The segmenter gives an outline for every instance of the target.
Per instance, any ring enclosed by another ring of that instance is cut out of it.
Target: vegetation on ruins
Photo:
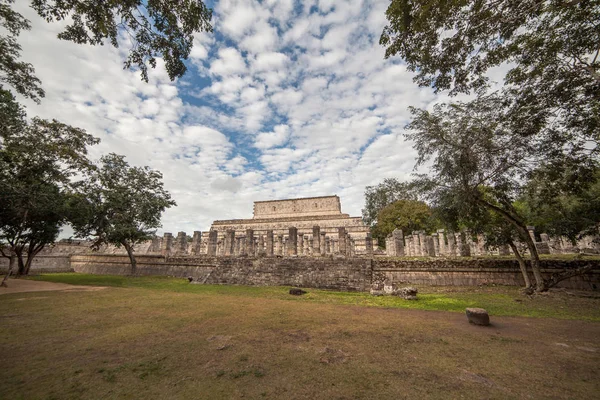
[[[403,199],[396,201],[380,210],[377,216],[377,222],[372,226],[371,230],[373,238],[377,239],[378,243],[385,244],[385,238],[392,233],[395,229],[399,229],[406,233],[417,231],[425,231],[429,233],[435,230],[439,227],[438,221],[434,216],[430,207],[424,201]]]
[[[574,173],[554,168],[543,167],[533,173],[525,188],[520,200],[529,224],[533,225],[552,236],[568,238],[573,244],[579,239],[586,235],[596,236],[600,235],[600,167],[596,165],[585,174]],[[567,186],[567,190],[563,188],[556,186]],[[574,186],[574,190],[568,188]],[[582,186],[581,182],[586,182]],[[587,182],[592,182],[589,186]]]
[[[46,246],[55,241],[62,225],[67,221],[70,214],[70,203],[72,180],[76,175],[88,170],[91,166],[87,158],[87,147],[99,141],[81,129],[72,127],[54,120],[50,121],[37,118],[27,121],[24,111],[10,92],[0,89],[0,253],[11,260],[11,269],[16,259],[18,266],[17,275],[28,274],[34,256]]]
[[[158,56],[164,60],[166,70],[171,80],[184,75],[187,69],[183,61],[188,58],[193,45],[194,33],[203,31],[212,32],[211,20],[212,12],[202,1],[152,0],[116,0],[100,2],[93,2],[78,0],[65,1],[51,0],[31,0],[31,7],[48,22],[71,19],[71,23],[58,35],[59,39],[71,41],[78,44],[102,45],[107,42],[116,47],[123,44],[129,44],[129,55],[124,63],[125,68],[138,67],[143,80],[148,82],[148,65],[155,69]],[[19,60],[21,48],[16,39],[22,30],[29,30],[31,26],[29,21],[11,8],[15,0],[0,0],[0,26],[8,32],[0,37],[0,81],[9,85],[21,95],[39,101],[44,95],[40,80],[34,76],[35,70],[31,64]]]
[[[380,183],[374,186],[367,186],[365,190],[365,207],[362,211],[363,220],[366,225],[373,226],[377,221],[377,216],[382,209],[395,202],[401,200],[417,200],[417,195],[414,186],[411,182],[401,182],[394,178],[386,178]]]
[[[554,233],[566,234],[573,240],[583,233],[598,229],[598,206],[592,186],[596,184],[597,154],[600,135],[600,32],[597,28],[600,10],[596,1],[546,1],[442,2],[424,3],[393,0],[386,13],[388,21],[379,42],[386,47],[386,57],[400,55],[416,75],[414,79],[420,85],[455,94],[476,92],[476,100],[435,106],[432,112],[411,108],[413,117],[407,137],[413,140],[419,153],[418,165],[432,160],[432,173],[419,177],[434,207],[445,207],[464,223],[490,227],[489,212],[493,212],[511,226],[529,251],[537,290],[542,291],[566,277],[584,270],[567,273],[544,280],[539,269],[539,257],[534,243],[526,229],[526,219],[540,221],[550,217],[544,226],[555,227]],[[503,87],[499,92],[488,93],[489,75],[494,67],[508,67]],[[509,245],[513,242],[510,231],[488,230],[490,241],[503,240]],[[570,226],[564,223],[569,216],[568,210],[586,214],[575,216]],[[518,207],[517,199],[530,207]]]
[[[573,275],[573,271],[546,280],[542,276],[539,265],[539,256],[534,242],[528,233],[526,215],[515,203],[524,191],[526,182],[532,174],[541,171],[536,167],[550,161],[555,166],[566,165],[572,167],[570,158],[558,153],[550,160],[545,148],[533,139],[514,132],[503,97],[494,93],[466,103],[456,102],[445,105],[435,105],[433,112],[412,108],[413,120],[407,127],[407,138],[413,141],[418,154],[417,166],[431,161],[430,174],[419,176],[420,182],[433,206],[439,209],[453,209],[457,217],[478,224],[486,215],[486,211],[495,213],[514,229],[521,241],[525,244],[530,255],[536,290],[542,291]],[[555,196],[563,194],[575,194],[587,185],[589,181],[568,184],[545,185],[545,190]],[[577,165],[577,170],[587,174],[596,163]]]
[[[75,209],[78,213],[72,217],[71,223],[77,237],[94,237],[93,245],[96,249],[105,244],[111,244],[118,247],[123,246],[127,252],[132,266],[131,274],[136,274],[136,263],[134,252],[135,245],[152,238],[157,228],[161,227],[160,218],[163,211],[176,204],[171,198],[169,193],[163,188],[162,175],[159,171],[153,170],[148,167],[132,167],[125,160],[123,156],[112,153],[101,158],[101,165],[92,172],[87,180],[79,183],[78,194],[74,199]]]

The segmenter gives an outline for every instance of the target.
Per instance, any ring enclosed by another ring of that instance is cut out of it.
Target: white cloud
[[[57,40],[58,24],[47,24],[23,5],[18,5],[33,22],[33,29],[20,37],[24,60],[34,64],[48,96],[39,106],[27,101],[29,114],[58,119],[84,128],[103,140],[91,153],[95,157],[110,151],[126,155],[129,162],[135,165],[148,165],[163,172],[165,185],[179,205],[164,214],[164,230],[172,232],[206,230],[214,219],[251,217],[253,200],[335,194],[340,195],[344,212],[359,216],[365,186],[376,184],[386,177],[408,178],[414,164],[415,152],[402,136],[403,128],[409,119],[408,106],[428,107],[440,99],[428,89],[418,88],[412,81],[413,74],[397,59],[384,60],[384,49],[376,43],[384,24],[388,0],[307,1],[294,5],[293,0],[238,1],[224,0],[215,4],[214,33],[195,34],[189,71],[183,79],[171,83],[162,64],[150,72],[150,83],[142,83],[137,72],[122,70],[126,48],[84,46]],[[502,77],[503,70],[494,71],[494,78]],[[320,12],[309,12],[316,6]]]

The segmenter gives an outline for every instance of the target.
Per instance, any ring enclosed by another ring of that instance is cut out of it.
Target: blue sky
[[[214,5],[213,34],[197,34],[186,75],[175,82],[170,81],[161,65],[150,73],[150,83],[141,82],[138,72],[122,69],[127,43],[116,49],[109,46],[81,46],[56,39],[60,24],[46,24],[22,2],[19,9],[32,21],[33,29],[20,35],[24,59],[33,64],[47,94],[40,105],[25,101],[29,115],[56,119],[83,128],[101,139],[101,144],[90,150],[94,159],[107,152],[123,153],[132,165],[148,165],[163,172],[166,187],[179,205],[163,214],[163,232],[206,230],[214,219],[251,218],[253,200],[303,197],[336,194],[341,197],[343,212],[358,216],[364,203],[364,186],[377,184],[386,177],[409,178],[416,154],[402,136],[404,126],[408,121],[408,106],[429,107],[442,99],[427,88],[417,87],[400,59],[384,60],[384,49],[377,44],[385,21],[385,10],[389,1],[221,1]]]

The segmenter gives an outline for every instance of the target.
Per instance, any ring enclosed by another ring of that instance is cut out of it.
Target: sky
[[[442,99],[429,88],[418,88],[400,57],[384,60],[384,48],[377,43],[386,23],[385,14],[389,1],[295,1],[286,0],[240,1],[224,0],[212,5],[214,32],[196,35],[186,75],[174,82],[170,81],[162,65],[149,71],[150,82],[142,82],[139,72],[122,69],[127,47],[79,45],[57,39],[62,24],[45,22],[22,1],[14,7],[31,21],[33,29],[20,35],[19,42],[23,48],[22,59],[33,64],[47,94],[39,105],[23,99],[29,117],[52,118],[83,129],[102,140],[89,150],[92,159],[110,152],[123,154],[131,165],[146,166],[162,171],[165,187],[178,204],[163,214],[161,232],[208,230],[212,221],[218,219],[251,218],[253,201],[331,195],[340,195],[343,213],[360,216],[366,186],[378,184],[388,176],[407,181],[413,171],[416,153],[403,137],[403,128],[409,121],[408,106],[428,108]]]

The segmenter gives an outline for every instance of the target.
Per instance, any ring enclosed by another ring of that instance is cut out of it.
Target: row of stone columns
[[[507,255],[511,254],[509,247],[506,244],[493,251],[485,248],[484,236],[480,235],[473,236],[469,231],[452,232],[441,229],[431,235],[427,235],[422,231],[415,231],[405,237],[401,230],[397,229],[386,239],[386,254],[389,256],[427,257],[448,256],[479,256],[496,254],[499,255]],[[542,239],[547,238],[547,235],[541,234],[542,242],[536,242],[536,247],[541,254],[546,254],[550,252],[548,244]],[[535,240],[535,236],[533,231],[533,227],[530,227],[530,235]]]
[[[150,252],[160,253],[164,255],[203,254],[210,256],[224,255],[229,256],[321,256],[335,254],[346,256],[355,256],[355,241],[348,233],[345,228],[339,228],[337,232],[337,238],[328,236],[326,232],[322,232],[319,226],[313,226],[312,235],[299,233],[297,227],[289,227],[287,235],[279,234],[275,235],[273,230],[267,230],[265,234],[256,235],[253,229],[247,229],[244,235],[236,235],[235,230],[227,230],[224,236],[220,237],[218,231],[210,231],[204,242],[201,232],[195,232],[190,245],[186,233],[180,231],[175,239],[171,233],[165,233],[162,238],[154,238],[150,247]],[[372,237],[369,233],[366,239],[367,254],[372,255],[373,251]]]

